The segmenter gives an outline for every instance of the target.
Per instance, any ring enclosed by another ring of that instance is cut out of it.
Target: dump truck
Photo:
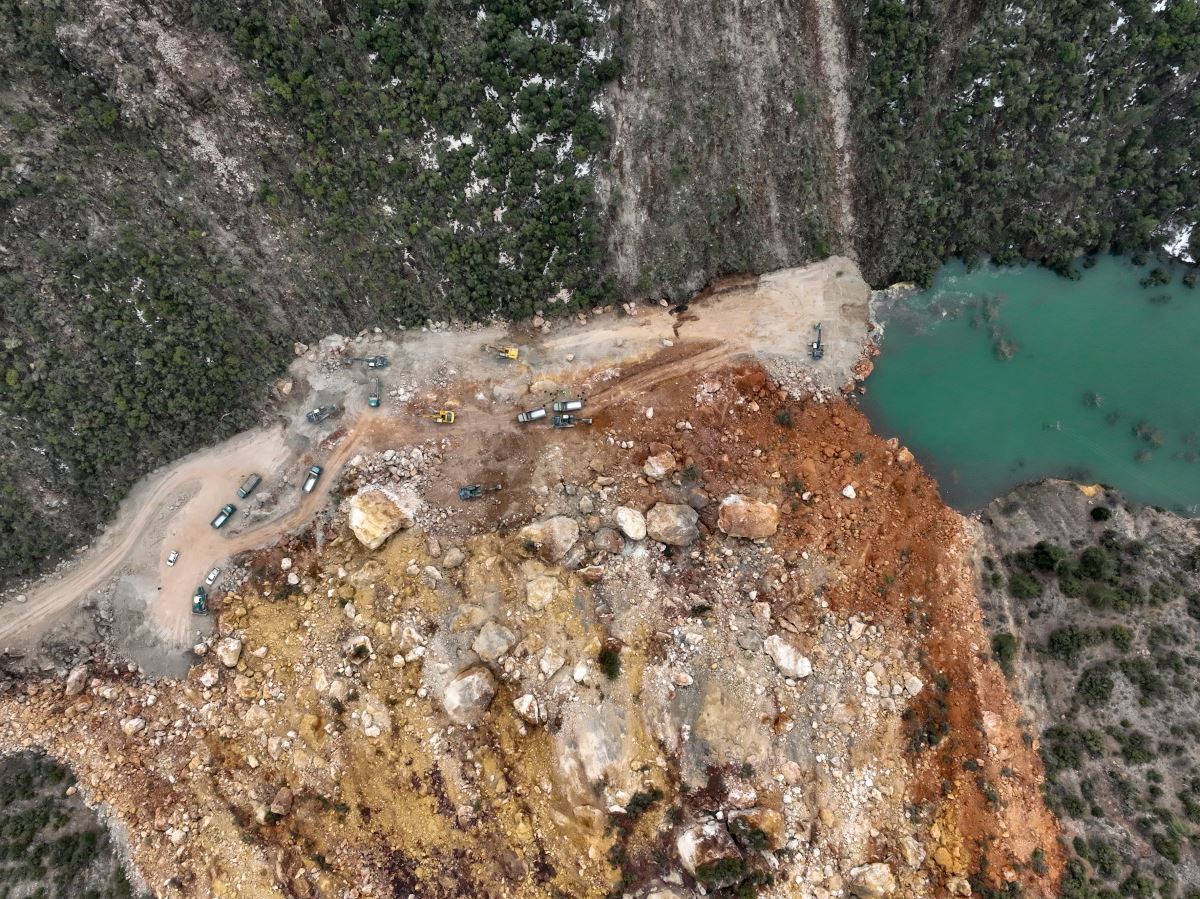
[[[583,418],[567,414],[553,416],[552,426],[557,429],[571,428],[577,425],[589,425],[593,422],[591,418]]]
[[[437,423],[442,424],[453,424],[456,420],[456,413],[452,410],[439,410],[431,414],[431,419]]]
[[[236,507],[232,504],[225,504],[218,514],[211,522],[211,526],[215,529],[219,529],[226,524],[229,519],[236,513]]]
[[[388,363],[387,357],[380,355],[366,357],[351,357],[348,361],[352,363],[356,362],[360,362],[370,369],[381,369],[387,367]]]
[[[553,402],[552,409],[555,413],[563,413],[581,410],[583,406],[583,398]]]
[[[306,493],[311,493],[315,487],[323,471],[321,465],[314,465],[309,468],[302,490]]]
[[[493,492],[501,490],[501,485],[486,486],[475,484],[473,485],[466,485],[459,488],[458,493],[459,499],[463,501],[467,501],[480,498],[487,492]]]
[[[377,378],[373,378],[368,396],[368,406],[371,408],[378,408],[380,405],[380,380]]]
[[[337,404],[330,404],[311,410],[306,414],[306,418],[309,423],[320,423],[327,419],[338,410]]]
[[[208,613],[207,592],[203,586],[198,586],[193,596],[192,609],[193,614],[204,615]]]
[[[256,473],[251,473],[236,491],[239,498],[245,499],[261,484],[262,478]]]
[[[509,360],[516,361],[519,357],[519,348],[514,346],[502,346],[483,344],[482,350],[495,356]]]
[[[539,408],[523,411],[517,415],[517,419],[518,423],[526,423],[542,419],[546,417],[547,413],[545,407],[537,407]]]

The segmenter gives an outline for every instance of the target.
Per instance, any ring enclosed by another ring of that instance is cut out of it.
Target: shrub
[[[1082,576],[1093,580],[1107,580],[1113,577],[1115,573],[1115,562],[1108,551],[1098,546],[1094,546],[1087,549],[1081,554],[1079,568]]]
[[[1006,677],[1011,677],[1013,673],[1013,663],[1018,650],[1018,640],[1011,634],[1006,632],[994,635],[991,643],[993,655]]]
[[[1039,570],[1046,572],[1054,572],[1066,558],[1066,552],[1060,547],[1047,541],[1040,541],[1033,547],[1032,559],[1033,565]]]
[[[790,428],[794,427],[794,417],[792,411],[785,407],[778,410],[775,415],[775,420],[777,424],[783,427]]]
[[[1085,704],[1093,708],[1098,707],[1109,701],[1115,686],[1107,665],[1097,665],[1086,670],[1078,682],[1075,693],[1076,697]]]
[[[613,645],[606,645],[601,650],[598,656],[597,661],[601,670],[609,680],[614,680],[619,676],[621,667],[619,648]]]
[[[1032,599],[1040,596],[1042,589],[1040,583],[1032,577],[1020,571],[1011,573],[1008,582],[1008,589],[1011,596],[1016,599],[1025,600]]]
[[[1090,512],[1091,517],[1094,521],[1101,522],[1109,520],[1112,515],[1111,508],[1101,505],[1092,508]]]

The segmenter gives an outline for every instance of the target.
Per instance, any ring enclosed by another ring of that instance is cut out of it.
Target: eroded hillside
[[[1020,732],[1000,671],[991,661],[973,593],[968,535],[906,450],[872,435],[864,419],[844,401],[787,393],[755,366],[683,375],[601,409],[592,429],[526,431],[527,444],[498,458],[501,491],[466,504],[423,487],[427,480],[459,479],[454,438],[361,456],[344,475],[342,512],[330,524],[248,558],[246,581],[217,599],[218,627],[185,682],[145,682],[99,658],[66,678],[10,686],[2,699],[5,747],[43,745],[74,768],[88,797],[130,829],[133,859],[157,894],[185,896],[331,895],[522,896],[696,895],[939,896],[1016,883],[1029,895],[1049,895],[1061,869],[1056,824],[1040,802],[1041,763]]]

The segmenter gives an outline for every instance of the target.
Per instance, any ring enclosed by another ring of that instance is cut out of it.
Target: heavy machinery
[[[452,410],[438,410],[431,415],[432,420],[439,424],[453,424],[456,420],[456,413]]]
[[[823,358],[824,350],[824,346],[821,338],[822,326],[819,322],[816,326],[816,340],[810,344],[810,355],[813,360],[819,360]]]
[[[211,526],[215,529],[221,528],[236,512],[236,507],[231,504],[225,504],[218,514],[211,522]]]
[[[500,358],[515,361],[519,359],[519,348],[514,346],[499,346],[486,344],[481,347],[484,352],[490,353]]]
[[[202,586],[196,588],[193,598],[192,607],[193,614],[204,615],[208,613],[207,590]]]
[[[552,410],[556,413],[564,413],[578,411],[582,409],[583,405],[583,398],[577,399],[552,402]]]
[[[458,493],[459,499],[463,501],[468,501],[480,498],[487,492],[495,492],[502,489],[502,485],[486,486],[475,484],[473,485],[466,485],[459,488]]]
[[[547,414],[545,407],[537,407],[539,408],[523,411],[517,415],[517,419],[518,423],[527,423],[545,418]]]
[[[370,408],[378,408],[380,405],[380,381],[377,377],[372,380],[367,402]]]
[[[323,471],[321,465],[314,465],[309,468],[304,484],[302,488],[304,493],[311,493],[315,487]]]
[[[320,423],[327,419],[338,410],[337,404],[329,404],[309,411],[306,415],[306,418],[309,423]]]
[[[367,368],[372,369],[381,369],[387,367],[388,363],[387,357],[380,355],[366,357],[350,357],[347,361],[351,363],[358,362],[364,363]]]
[[[236,492],[239,498],[245,499],[261,484],[262,478],[256,473],[251,473]]]
[[[592,425],[592,418],[588,417],[587,418],[579,417],[568,414],[554,415],[552,422],[553,428],[558,429],[571,428],[577,425]]]

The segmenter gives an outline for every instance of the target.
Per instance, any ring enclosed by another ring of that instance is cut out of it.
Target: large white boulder
[[[368,485],[363,487],[351,498],[348,523],[356,538],[367,548],[373,550],[378,548],[391,536],[399,530],[412,527],[419,507],[419,500],[410,495],[402,495],[380,485]]]
[[[773,536],[778,528],[779,518],[778,508],[774,503],[758,502],[739,494],[732,494],[723,500],[719,508],[718,527],[729,536],[751,539],[760,539]]]
[[[460,724],[475,724],[481,719],[491,703],[496,691],[495,678],[487,668],[476,666],[463,671],[446,686],[442,695],[442,703],[446,712],[453,721]]]
[[[524,543],[532,543],[537,549],[538,555],[546,562],[559,562],[578,540],[580,531],[578,523],[573,519],[562,515],[558,515],[526,526],[519,531],[518,538]]]
[[[652,507],[646,517],[647,534],[654,540],[670,545],[683,547],[691,544],[699,535],[697,524],[699,514],[689,506],[682,504],[659,503]]]

